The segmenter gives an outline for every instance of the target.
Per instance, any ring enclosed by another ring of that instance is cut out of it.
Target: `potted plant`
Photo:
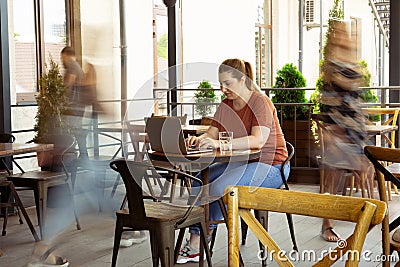
[[[306,86],[306,80],[298,69],[291,63],[284,65],[281,69],[277,71],[277,74],[273,88],[301,88]],[[272,98],[272,102],[277,103],[306,103],[308,102],[305,96],[305,90],[271,90],[274,95]],[[308,110],[306,106],[302,105],[297,107],[291,106],[283,106],[282,109],[279,108],[278,112],[283,112],[280,114],[284,120],[288,119],[293,120],[296,113],[296,119],[305,120],[308,116]]]
[[[64,134],[69,132],[68,124],[64,115],[67,109],[67,97],[63,79],[58,65],[51,56],[50,58],[49,67],[46,63],[46,71],[43,72],[38,82],[39,88],[39,93],[36,98],[38,107],[36,116],[35,117],[35,122],[34,129],[36,133],[34,139],[31,141],[38,143],[48,143],[49,141],[47,137],[50,135],[60,134]],[[48,153],[44,152],[38,152],[38,165],[42,167],[47,166],[52,163],[52,153]]]
[[[212,86],[209,81],[205,80],[204,80],[200,82],[194,95],[195,102],[197,103],[195,110],[201,117],[205,117],[211,115],[214,109],[214,105],[213,104],[217,99],[217,97]]]
[[[276,105],[277,110],[283,132],[286,140],[295,145],[295,150],[296,160],[295,167],[311,167],[317,164],[316,163],[312,155],[314,150],[314,139],[311,127],[309,102],[305,95],[305,90],[294,89],[306,87],[306,80],[300,71],[292,63],[288,63],[279,70],[278,69],[273,88],[292,88],[285,90],[270,90],[275,95],[270,99],[275,103],[280,103],[284,104],[288,103],[299,104],[301,105],[282,106]]]

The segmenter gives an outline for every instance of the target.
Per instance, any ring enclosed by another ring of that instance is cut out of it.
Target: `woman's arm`
[[[205,133],[199,136],[190,136],[186,139],[186,143],[188,147],[194,146],[195,147],[207,147],[211,146],[214,148],[218,148],[219,144],[218,137],[218,128],[214,127],[215,126],[210,126]],[[213,141],[216,141],[214,145]]]
[[[251,128],[251,133],[249,136],[238,138],[233,138],[232,145],[233,149],[261,149],[264,145],[269,137],[270,131],[269,127],[263,126],[255,126]],[[198,137],[194,136],[188,138],[186,143],[190,146],[198,146],[202,148],[209,148],[207,147],[220,148],[218,137],[218,130],[216,127],[210,126],[206,133]]]
[[[270,132],[270,128],[269,128],[265,126],[253,126],[251,130],[251,134],[248,136],[240,138],[234,138],[232,144],[233,149],[260,149],[263,147],[267,140],[269,136]]]

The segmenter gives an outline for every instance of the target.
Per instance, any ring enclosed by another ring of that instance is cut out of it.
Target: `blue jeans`
[[[271,165],[260,162],[254,162],[250,163],[244,162],[235,162],[233,163],[214,163],[209,168],[209,184],[210,182],[209,193],[210,196],[222,196],[225,188],[230,185],[255,186],[269,188],[280,188],[283,184],[280,172],[281,164]],[[217,201],[210,203],[209,212],[210,221],[215,221],[223,219],[223,216],[221,210]],[[190,227],[189,233],[200,234],[200,230],[199,226],[195,225]],[[290,171],[290,164],[287,164],[284,169],[284,173],[287,181]],[[200,185],[193,183],[193,193],[196,193],[195,187]],[[215,224],[210,225],[210,229],[216,228]]]

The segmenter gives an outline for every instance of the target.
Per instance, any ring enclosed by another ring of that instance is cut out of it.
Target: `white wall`
[[[87,0],[81,2],[81,17],[83,66],[84,70],[86,61],[94,65],[97,76],[97,96],[99,100],[112,100],[120,98],[120,73],[119,50],[114,48],[119,46],[118,9],[118,3],[114,3],[107,0]],[[118,118],[120,109],[117,104],[104,104],[103,107],[107,116]]]
[[[135,94],[147,81],[153,77],[153,30],[152,26],[153,14],[152,1],[134,0],[125,1],[126,7],[126,31],[128,51],[127,50],[128,57],[127,61],[128,69],[128,98],[133,98]],[[153,88],[146,88],[147,91]],[[152,93],[150,90],[150,97]]]
[[[200,1],[183,1],[183,18],[183,63],[198,62],[220,63],[227,58],[240,58],[250,62],[254,65],[255,61],[255,41],[254,37],[255,25],[255,5],[253,0],[204,0]]]
[[[369,5],[367,0],[356,0],[352,1],[345,1],[345,15],[348,20],[350,16],[362,19],[361,26],[362,24],[361,32],[362,30],[361,37],[362,38],[361,45],[362,53],[361,58],[365,60],[368,64],[368,68],[372,75],[371,80],[371,86],[378,85],[378,66],[379,44],[379,33],[377,29],[376,23],[373,16],[371,7]],[[388,49],[385,49],[386,53],[385,57],[387,62],[389,61]],[[388,78],[386,78],[386,83],[388,86]],[[388,66],[386,70],[388,76]]]
[[[274,77],[276,76],[276,72],[286,64],[291,63],[298,67],[298,0],[273,0],[272,5],[272,27],[273,49],[273,57],[272,70]],[[273,85],[275,82],[275,77],[273,79]]]

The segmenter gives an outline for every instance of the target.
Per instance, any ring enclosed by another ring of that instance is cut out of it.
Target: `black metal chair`
[[[0,133],[0,143],[14,143],[15,139],[15,136],[9,133]],[[8,167],[4,158],[1,158],[0,161],[0,169],[5,169],[9,175],[10,174],[13,173],[12,172],[9,167]],[[21,172],[24,172],[21,166],[12,158],[12,162],[18,167]]]
[[[114,243],[112,261],[112,267],[116,266],[117,257],[122,233],[124,231],[141,231],[146,230],[150,232],[150,237],[153,265],[157,267],[161,259],[161,266],[173,266],[177,259],[186,228],[191,225],[196,224],[201,224],[201,241],[204,245],[208,266],[212,266],[211,259],[211,255],[207,244],[204,208],[195,206],[202,193],[201,186],[198,193],[191,200],[192,205],[184,206],[173,205],[164,202],[156,201],[142,188],[142,184],[147,175],[156,171],[167,171],[196,181],[202,184],[201,180],[178,170],[160,167],[156,167],[144,162],[140,162],[128,161],[124,159],[118,159],[110,163],[111,168],[119,173],[123,179],[128,200],[128,209],[124,208],[116,212],[117,219],[115,229]],[[178,228],[180,230],[174,250],[175,232]],[[202,255],[200,255],[200,263],[202,263]],[[149,199],[145,201],[144,198],[152,198],[153,200]]]
[[[65,188],[66,196],[70,197],[72,207],[74,211],[78,231],[81,229],[78,218],[75,212],[74,204],[70,187],[70,177],[68,167],[67,165],[76,155],[72,148],[75,143],[75,139],[70,135],[50,135],[46,138],[48,143],[53,143],[54,147],[52,151],[52,166],[49,166],[49,169],[53,169],[58,171],[31,171],[10,175],[6,178],[10,181],[12,181],[15,187],[34,191],[34,195],[39,226],[42,239],[44,235],[45,217],[48,200],[48,189],[57,186],[63,186],[63,192]]]

